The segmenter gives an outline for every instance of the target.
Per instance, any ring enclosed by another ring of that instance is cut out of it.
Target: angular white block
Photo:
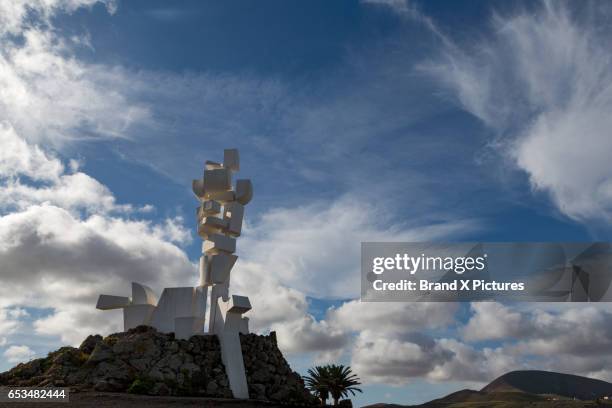
[[[207,200],[202,202],[202,203],[197,209],[197,214],[198,220],[206,216],[211,216],[219,214],[221,211],[221,205],[219,202],[212,200]]]
[[[235,172],[239,171],[240,167],[239,160],[239,154],[238,149],[224,149],[224,155],[223,166],[228,169]]]
[[[204,318],[188,317],[178,317],[174,319],[174,329],[175,337],[179,339],[183,339],[188,340],[192,335],[203,333],[204,327]]]
[[[223,168],[223,165],[219,163],[211,161],[206,161],[205,164],[205,169],[208,170],[218,169]]]
[[[210,199],[218,201],[222,203],[224,203],[231,202],[236,200],[235,192],[230,190],[226,191],[212,192],[206,192],[206,197]]]
[[[205,196],[204,184],[202,179],[198,179],[200,180],[193,180],[192,183],[192,190],[193,192],[196,196],[197,197],[201,199]]]
[[[140,325],[152,325],[151,322],[152,316],[155,311],[156,306],[148,304],[140,304],[138,305],[129,305],[123,308],[124,320],[124,331],[134,328]]]
[[[205,170],[203,182],[205,193],[210,194],[210,193],[227,191],[231,189],[231,172],[227,169],[220,168],[222,169]]]
[[[221,252],[233,253],[236,249],[236,239],[219,234],[212,234],[208,236],[208,238],[203,245],[203,252],[207,254],[213,254]]]
[[[108,295],[103,295],[99,296],[97,303],[96,308],[102,310],[109,310],[121,308],[128,306],[130,304],[130,300],[128,297]]]
[[[207,286],[199,286],[195,288],[194,299],[193,312],[193,316],[205,320],[207,304],[208,288]]]
[[[200,286],[208,286],[212,285],[212,278],[210,275],[206,255],[202,255],[199,260],[199,270],[200,282]]]
[[[221,354],[232,393],[234,398],[244,399],[248,399],[249,395],[239,333],[244,326],[240,313],[223,312],[228,309],[228,302],[223,302],[222,298],[218,298],[217,303],[217,311],[214,323],[214,332],[218,335],[221,345]]]
[[[227,313],[235,313],[242,314],[248,312],[252,308],[248,297],[244,296],[235,295],[231,295],[227,307]]]
[[[244,205],[248,204],[251,200],[253,196],[253,187],[250,179],[239,179],[236,183],[236,199],[240,204]]]
[[[242,317],[240,323],[240,327],[239,332],[243,334],[249,334],[249,318],[247,317]]]
[[[237,202],[229,202],[224,207],[224,219],[228,220],[227,230],[229,234],[235,237],[240,236],[244,215],[244,206]]]
[[[232,254],[227,254],[222,252],[216,254],[208,255],[206,260],[207,262],[207,267],[209,270],[210,277],[210,281],[214,284],[220,284],[225,282],[229,280],[230,273],[238,257]]]
[[[218,334],[223,327],[223,323],[217,323],[216,319],[220,315],[222,322],[225,311],[219,310],[219,300],[221,300],[221,304],[225,304],[224,300],[229,300],[229,281],[222,284],[217,284],[212,287],[210,294],[211,299],[210,300],[209,325],[209,333]]]
[[[132,297],[131,304],[142,304],[157,305],[157,296],[153,290],[149,287],[132,281]]]
[[[198,227],[198,234],[205,239],[212,234],[220,233],[228,229],[231,221],[211,216],[206,217],[202,218]]]
[[[179,287],[177,288],[165,288],[163,291],[151,320],[151,325],[161,332],[174,332],[174,319],[177,317],[187,317],[194,316],[194,287]]]

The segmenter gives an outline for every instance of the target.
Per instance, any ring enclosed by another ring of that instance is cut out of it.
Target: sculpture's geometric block
[[[205,319],[207,303],[208,287],[203,286],[199,286],[195,288],[193,306],[193,315],[198,318]],[[198,332],[203,332],[203,326],[202,329]]]
[[[137,305],[129,305],[124,307],[123,311],[124,317],[124,331],[134,328],[140,325],[151,325],[151,321],[153,313],[157,307],[149,304],[139,304]]]
[[[211,170],[223,168],[223,165],[219,163],[207,160],[205,163],[205,169],[207,170]]]
[[[224,210],[224,218],[229,220],[227,230],[229,234],[235,237],[239,236],[241,233],[242,224],[244,215],[244,206],[237,202],[230,202],[225,205]]]
[[[204,173],[204,177],[203,182],[205,194],[209,194],[219,192],[223,192],[231,189],[231,172],[227,169],[219,168],[221,169],[205,170]]]
[[[201,220],[203,217],[208,216],[218,215],[221,211],[221,205],[219,202],[212,200],[207,200],[202,202],[201,206],[197,208],[197,214],[198,220]]]
[[[222,219],[217,217],[207,216],[202,219],[198,227],[198,234],[205,239],[211,234],[218,233],[228,228],[230,224],[229,220]]]
[[[199,269],[200,267],[200,285],[202,286],[206,285],[207,286],[212,286],[214,283],[212,279],[211,266],[211,257],[214,255],[209,255],[203,254],[200,258]]]
[[[225,282],[225,283],[212,286],[210,294],[211,299],[210,300],[209,327],[209,332],[211,333],[218,334],[223,328],[224,311],[219,310],[220,305],[225,305],[225,301],[229,299],[229,282]],[[216,320],[219,316],[221,320],[218,324]]]
[[[210,278],[206,280],[209,281],[213,284],[220,284],[229,280],[230,273],[238,257],[238,256],[221,252],[221,253],[206,255],[207,271]]]
[[[174,319],[174,329],[175,337],[179,339],[183,339],[187,340],[196,333],[203,332],[204,326],[204,318],[188,317],[178,317]]]
[[[251,200],[253,196],[253,189],[252,185],[251,180],[247,179],[239,179],[236,183],[236,199],[240,204],[244,205],[248,204]]]
[[[102,310],[110,310],[114,309],[123,308],[130,304],[130,300],[128,297],[108,295],[103,295],[99,296],[97,303],[96,308]]]
[[[203,256],[199,259],[200,287],[165,288],[159,300],[151,288],[137,283],[132,283],[132,297],[101,295],[96,307],[103,310],[123,308],[125,330],[144,324],[153,326],[162,333],[174,332],[178,339],[187,339],[193,335],[203,333],[207,308],[208,286],[211,286],[209,332],[219,336],[222,358],[234,398],[248,398],[249,394],[239,334],[249,332],[249,319],[241,314],[251,310],[249,298],[241,296],[230,296],[229,287],[231,271],[238,257],[233,254],[236,249],[236,237],[240,236],[244,215],[244,206],[252,200],[253,188],[250,180],[237,180],[236,190],[232,190],[232,175],[240,169],[238,149],[225,149],[223,164],[207,160],[202,180],[193,180],[192,190],[202,204],[197,208],[198,234],[205,239],[202,246]],[[223,205],[223,217],[219,216]]]
[[[177,317],[188,317],[196,315],[194,308],[194,293],[195,291],[193,287],[180,287],[176,288],[165,288],[159,300],[157,307],[152,316],[151,325],[161,332],[173,332],[175,328],[174,325],[174,319]]]
[[[207,286],[212,285],[212,279],[209,272],[208,271],[207,259],[206,255],[202,255],[199,260],[199,274],[200,278],[199,285],[202,286]]]
[[[193,180],[192,183],[192,190],[193,192],[196,196],[197,197],[201,199],[205,196],[204,184],[202,179],[198,179],[200,180]]]
[[[207,254],[215,254],[221,252],[233,253],[236,249],[236,239],[219,234],[212,234],[208,236],[208,238],[203,244],[203,252]]]
[[[237,149],[225,149],[224,154],[223,167],[235,172],[239,171],[240,167],[239,160],[239,154]]]
[[[242,317],[240,323],[240,327],[239,332],[243,334],[249,334],[249,318],[247,317]]]
[[[223,312],[228,310],[229,302],[225,302],[219,297],[217,303],[216,314],[214,322],[214,333],[218,335],[221,345],[222,360],[226,369],[226,372],[234,398],[238,398],[245,399],[249,398],[249,394],[239,334],[244,327],[240,313]]]
[[[132,281],[132,297],[131,304],[135,305],[138,304],[143,304],[156,305],[158,300],[157,296],[153,290],[149,287]]]
[[[228,301],[227,310],[228,313],[235,313],[240,314],[248,312],[252,308],[248,297],[236,295],[232,295]]]
[[[228,190],[229,191],[213,192],[206,192],[206,197],[212,199],[216,200],[222,203],[224,203],[231,202],[236,200],[236,196],[234,191]]]

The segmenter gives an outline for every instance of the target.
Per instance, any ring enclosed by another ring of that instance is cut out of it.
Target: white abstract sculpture
[[[252,199],[253,192],[251,180],[237,180],[235,189],[232,188],[232,175],[239,170],[239,155],[237,149],[225,149],[223,164],[206,161],[203,179],[193,181],[192,190],[201,203],[197,210],[198,233],[203,240],[199,269],[200,278],[198,287],[187,287],[165,288],[159,300],[152,289],[144,285],[132,283],[132,298],[100,294],[96,308],[103,310],[123,308],[125,331],[140,325],[149,325],[161,332],[174,332],[177,338],[186,339],[195,334],[204,334],[207,297],[210,286],[209,333],[219,336],[223,361],[234,398],[249,398],[239,333],[248,334],[248,318],[242,315],[252,309],[248,297],[229,294],[230,273],[238,257],[234,253],[236,249],[236,239],[241,233],[245,205]]]

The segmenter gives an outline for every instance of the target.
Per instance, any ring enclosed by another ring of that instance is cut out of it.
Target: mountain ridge
[[[527,403],[535,407],[547,407],[560,406],[560,401],[565,401],[563,406],[572,407],[585,407],[592,406],[586,401],[592,401],[604,396],[612,397],[612,383],[601,380],[570,374],[538,370],[520,370],[509,372],[493,380],[479,391],[467,389],[457,391],[440,398],[418,405],[405,405],[380,403],[366,406],[362,408],[429,408],[480,407],[484,406],[515,407],[520,407]],[[612,407],[612,400],[608,406]]]

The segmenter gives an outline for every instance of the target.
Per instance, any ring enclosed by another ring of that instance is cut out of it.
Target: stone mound
[[[127,332],[112,334],[104,338],[99,335],[88,336],[79,348],[63,347],[43,358],[20,364],[9,371],[0,374],[0,385],[39,387],[49,386],[70,387],[75,391],[125,392],[161,396],[191,396],[221,398],[232,398],[221,355],[220,344],[216,335],[196,335],[187,340],[175,339],[173,333],[163,334],[148,326],[140,326]],[[309,404],[316,402],[306,389],[300,376],[292,371],[277,346],[275,332],[267,336],[251,334],[240,336],[251,399]]]

